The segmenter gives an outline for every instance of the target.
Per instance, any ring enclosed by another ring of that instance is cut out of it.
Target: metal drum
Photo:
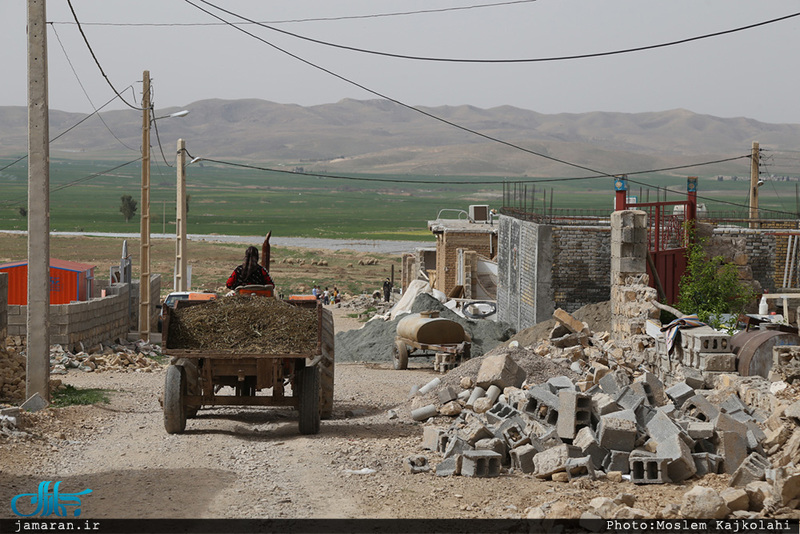
[[[773,346],[800,345],[800,336],[795,332],[788,332],[777,330],[750,330],[737,333],[731,339],[731,349],[738,357],[738,371],[741,376],[761,376],[766,378],[773,365]]]

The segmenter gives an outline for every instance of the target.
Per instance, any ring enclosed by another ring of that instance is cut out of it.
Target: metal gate
[[[673,304],[678,300],[679,284],[687,266],[686,249],[689,237],[687,222],[695,222],[697,210],[697,199],[696,195],[697,177],[688,177],[687,182],[687,197],[685,201],[670,202],[666,201],[640,203],[628,197],[627,190],[627,180],[623,177],[615,179],[615,188],[616,192],[615,209],[620,210],[632,209],[646,211],[648,223],[648,245],[647,271],[650,281],[650,286],[658,290],[659,299],[666,300],[666,304]]]

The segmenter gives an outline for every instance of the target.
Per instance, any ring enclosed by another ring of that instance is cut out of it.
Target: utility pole
[[[141,228],[140,251],[140,298],[139,321],[139,333],[142,340],[149,341],[150,337],[150,106],[150,74],[146,69],[143,73],[143,84],[142,107],[143,111],[142,134],[142,172],[141,195]]]
[[[50,306],[49,237],[49,112],[46,25],[46,0],[28,0],[27,5],[27,19],[28,123],[28,240],[27,244],[28,264],[26,397],[36,393],[49,402],[49,353],[50,327],[49,310]]]
[[[177,170],[176,229],[175,291],[188,291],[187,276],[187,232],[186,210],[187,206],[186,199],[186,178],[185,174],[186,158],[185,142],[182,138],[177,141],[177,157],[176,166]]]
[[[759,219],[758,198],[759,178],[759,142],[753,142],[751,152],[751,171],[750,184],[749,207],[749,217],[751,221],[749,225],[750,228],[757,228],[761,225],[756,221]]]

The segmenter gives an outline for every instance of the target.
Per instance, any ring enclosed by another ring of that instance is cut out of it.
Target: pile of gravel
[[[406,316],[401,314],[395,320],[385,321],[378,319],[368,322],[360,329],[341,332],[335,336],[336,361],[391,361],[393,357],[393,348],[396,335],[397,323]],[[510,338],[515,332],[508,324],[487,320],[472,320],[463,318],[450,310],[430,294],[423,293],[417,296],[412,305],[411,313],[419,313],[425,311],[439,311],[440,317],[459,323],[470,336],[472,340],[471,354],[473,358],[479,357]]]

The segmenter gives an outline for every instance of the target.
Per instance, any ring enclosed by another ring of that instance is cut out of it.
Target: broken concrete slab
[[[506,353],[498,353],[484,358],[478,373],[476,381],[478,386],[484,389],[488,389],[491,385],[495,385],[501,390],[507,387],[521,387],[527,375],[524,369],[520,368],[510,355]]]
[[[45,399],[37,392],[36,392],[23,403],[20,405],[20,409],[30,412],[36,412],[41,410],[49,406],[49,402]]]
[[[772,468],[769,460],[760,454],[756,453],[752,453],[744,459],[735,471],[730,479],[729,486],[734,487],[743,487],[751,482],[765,480],[766,474],[766,470]]]
[[[598,439],[601,446],[609,450],[626,451],[632,451],[635,446],[637,434],[636,423],[636,418],[634,412],[630,410],[622,410],[617,412],[612,413],[602,416],[599,425]]]
[[[691,450],[681,437],[680,435],[672,435],[659,442],[657,446],[657,455],[660,457],[669,458],[668,471],[669,478],[675,482],[680,482],[694,476],[697,470]]]
[[[567,328],[570,332],[575,333],[589,334],[590,331],[587,323],[580,321],[559,307],[553,314],[553,318],[560,324]]]
[[[549,478],[555,473],[565,471],[568,459],[582,456],[579,448],[568,444],[563,444],[536,454],[533,458],[535,469],[535,477],[544,479]]]

